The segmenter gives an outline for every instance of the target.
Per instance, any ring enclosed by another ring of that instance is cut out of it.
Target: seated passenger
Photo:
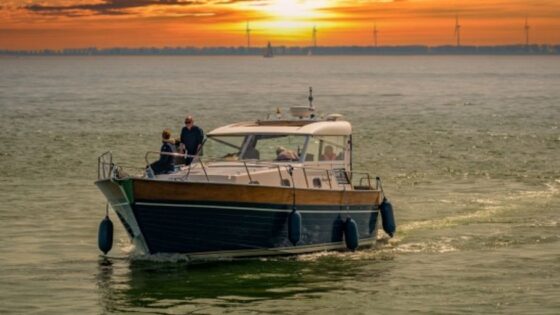
[[[296,153],[281,146],[279,146],[276,150],[277,157],[276,157],[275,161],[295,161],[299,160],[299,158]]]
[[[334,152],[334,150],[332,146],[331,145],[327,145],[324,149],[323,155],[321,155],[320,160],[323,161],[332,161],[337,159],[337,155]]]
[[[154,172],[155,175],[162,174],[171,173],[174,169],[174,157],[169,155],[160,154],[160,158],[149,166]],[[162,133],[162,145],[160,151],[162,153],[175,153],[175,140],[171,138],[171,133],[168,129],[164,129]]]

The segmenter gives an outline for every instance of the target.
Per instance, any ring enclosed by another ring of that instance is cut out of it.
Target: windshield
[[[205,157],[212,159],[221,160],[238,160],[241,151],[244,143],[248,137],[246,136],[210,136],[206,139],[208,139],[204,145],[204,153]]]
[[[299,161],[305,144],[306,136],[296,135],[253,135],[244,152],[244,159],[255,159],[265,161]]]
[[[302,156],[307,137],[303,135],[247,135],[245,136],[209,136],[207,141],[204,147],[205,155],[213,159],[230,160],[245,160],[276,161],[282,162],[291,161],[299,161]]]

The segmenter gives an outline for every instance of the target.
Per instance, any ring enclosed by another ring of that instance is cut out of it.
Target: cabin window
[[[242,150],[243,145],[246,140],[247,136],[210,136],[204,145],[205,156],[206,156],[212,159],[229,160],[238,160],[240,153]]]
[[[309,141],[306,154],[305,161],[327,162],[338,161],[342,161],[345,159],[345,155],[347,144],[348,136],[313,136]]]
[[[243,159],[247,160],[254,159],[264,161],[278,161],[280,162],[299,161],[306,141],[306,136],[298,135],[253,135],[248,139],[243,152]]]

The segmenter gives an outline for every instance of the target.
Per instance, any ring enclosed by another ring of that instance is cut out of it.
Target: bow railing
[[[367,172],[363,171],[350,171],[342,168],[328,169],[298,164],[297,161],[279,161],[275,162],[252,160],[235,160],[204,158],[199,155],[190,155],[186,154],[154,151],[148,151],[145,156],[146,167],[142,167],[126,166],[121,164],[116,165],[113,160],[112,154],[109,150],[98,157],[98,179],[117,178],[127,177],[156,178],[150,170],[150,161],[149,157],[153,155],[160,155],[171,156],[175,158],[192,158],[192,163],[189,165],[176,165],[176,170],[171,174],[181,171],[186,171],[185,175],[181,177],[181,181],[189,181],[189,179],[197,168],[201,170],[206,182],[212,182],[210,174],[211,169],[217,166],[212,163],[221,162],[233,162],[237,163],[239,167],[245,171],[248,184],[260,184],[255,180],[256,173],[255,168],[260,170],[265,169],[275,169],[281,185],[286,186],[296,185],[295,181],[287,175],[291,167],[295,175],[298,171],[303,178],[304,186],[299,188],[318,188],[314,180],[320,175],[328,184],[328,188],[331,189],[338,187],[346,187],[357,190],[380,190],[379,182]],[[129,175],[129,173],[137,173],[138,175]],[[314,178],[310,178],[309,174],[313,174]]]

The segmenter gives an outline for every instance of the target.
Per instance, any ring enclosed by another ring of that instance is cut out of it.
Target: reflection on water
[[[296,258],[254,259],[192,263],[175,261],[167,262],[143,260],[113,259],[100,258],[97,279],[100,296],[104,310],[108,312],[138,310],[164,312],[175,312],[179,308],[184,311],[190,306],[194,310],[212,306],[226,309],[237,305],[266,300],[281,300],[301,296],[318,298],[324,293],[343,289],[341,283],[364,276],[366,266],[371,265],[371,260],[348,260],[338,256],[316,254],[316,258],[303,260]],[[378,261],[380,268],[368,268],[367,276],[380,282],[390,274],[391,265],[382,259]]]

